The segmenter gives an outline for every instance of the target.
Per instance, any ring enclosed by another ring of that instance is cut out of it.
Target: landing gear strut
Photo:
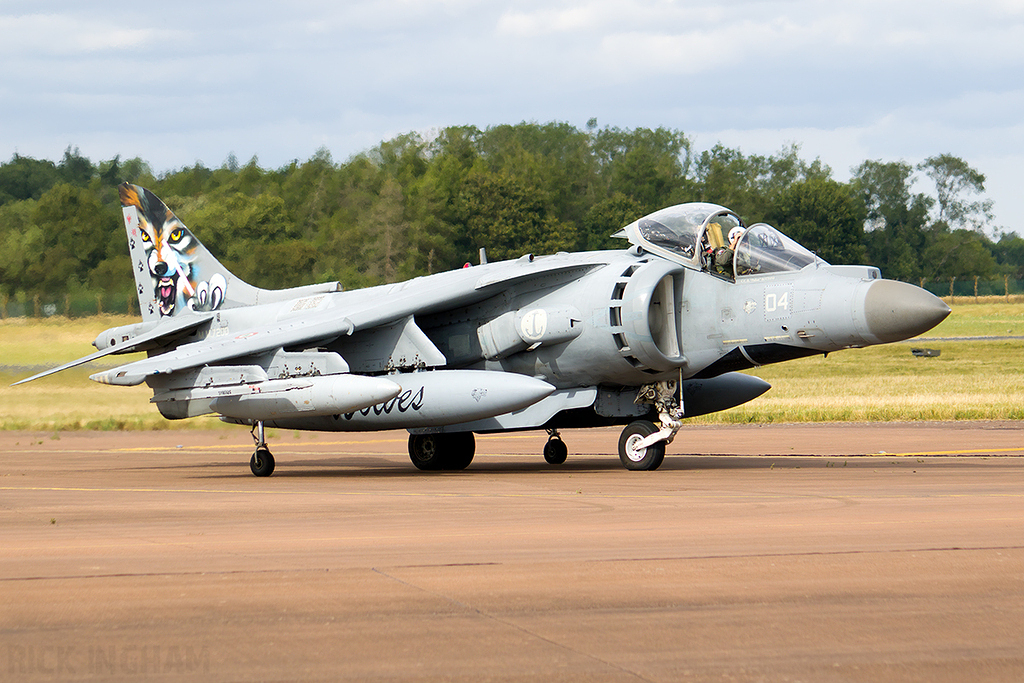
[[[564,463],[567,458],[567,448],[564,442],[563,442],[557,429],[547,429],[549,438],[543,449],[543,454],[546,462],[553,465],[559,465]]]
[[[648,403],[654,405],[659,415],[660,428],[648,420],[638,420],[629,424],[622,432],[619,441],[619,455],[622,463],[628,470],[655,470],[663,463],[666,445],[671,443],[682,424],[683,411],[680,400],[675,397],[680,384],[673,380],[669,380],[642,386],[635,401],[638,404]]]
[[[253,474],[259,477],[267,477],[271,475],[275,468],[275,461],[266,443],[263,421],[257,421],[252,427],[251,431],[255,444],[255,451],[250,461],[250,467]]]
[[[457,432],[457,433],[411,434],[408,443],[410,459],[417,468],[424,471],[451,470],[462,470],[469,466],[475,454],[475,438],[473,432]]]

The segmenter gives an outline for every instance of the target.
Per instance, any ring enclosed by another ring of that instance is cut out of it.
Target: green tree
[[[1001,234],[999,241],[993,247],[993,252],[998,264],[999,271],[1015,279],[1024,279],[1024,239],[1015,233]]]
[[[965,196],[984,193],[985,176],[968,165],[964,160],[949,154],[943,154],[928,158],[918,166],[934,183],[936,188],[938,212],[937,221],[945,223],[953,229],[964,228],[980,231],[987,225],[991,224],[993,202],[989,200],[971,201]]]
[[[197,161],[193,166],[183,168],[163,175],[156,186],[151,189],[165,200],[172,197],[196,197],[208,190],[208,185],[214,172]]]
[[[273,252],[299,239],[300,235],[292,222],[288,221],[284,200],[268,193],[250,197],[240,192],[235,192],[226,196],[195,202],[176,211],[178,215],[209,250],[230,270],[243,279],[257,286],[269,288],[309,283],[312,272],[311,264],[296,263],[290,266],[270,257]],[[291,253],[307,253],[292,245],[286,247]],[[298,269],[304,265],[308,267],[303,270]]]
[[[629,131],[616,128],[606,128],[593,133],[593,148],[608,188],[606,197],[618,193],[636,200],[646,213],[683,201],[691,189],[687,178],[690,167],[692,142],[683,132],[660,128],[652,130],[640,128]]]
[[[535,194],[531,194],[518,180],[484,170],[473,170],[459,199],[461,224],[466,227],[462,241],[462,254],[474,255],[478,247],[486,247],[490,260],[504,260],[518,257],[526,253],[548,253],[575,243],[575,234],[568,235],[556,225],[555,221],[546,215],[543,202]]]
[[[482,162],[478,146],[481,131],[473,126],[447,127],[430,143],[427,153],[429,160],[428,168],[420,181],[420,189],[408,211],[417,224],[427,272],[431,273],[458,267],[474,257],[476,253],[465,232],[461,199],[471,173]]]
[[[268,181],[267,174],[259,165],[257,156],[253,156],[248,163],[237,171],[236,176],[231,182],[226,185],[234,191],[251,196],[254,196],[268,192]]]
[[[701,154],[696,164],[696,179],[697,195],[700,200],[718,204],[728,207],[749,221],[759,220],[768,214],[782,192],[797,181],[830,178],[832,171],[818,160],[808,163],[799,158],[799,147],[791,145],[770,156],[755,155],[747,156],[737,149],[731,149],[719,144]]]
[[[928,242],[922,253],[922,276],[926,279],[937,279],[944,280],[954,277],[961,278],[977,276],[985,278],[992,276],[996,270],[997,262],[986,239],[975,231],[966,229],[948,230],[943,223],[940,228],[929,235]]]
[[[34,290],[43,276],[41,265],[42,260],[41,256],[45,248],[44,233],[34,222],[34,215],[37,202],[33,200],[9,202],[0,206],[0,292],[10,297],[21,291]]]
[[[313,239],[325,229],[328,217],[338,210],[343,196],[340,172],[333,162],[330,152],[325,148],[320,148],[310,159],[303,163],[293,162],[288,168],[282,181],[280,190],[282,198],[290,209],[298,228],[306,239]]]
[[[103,205],[93,193],[86,189],[63,183],[55,186],[45,193],[36,204],[31,218],[32,222],[42,233],[41,249],[35,256],[29,271],[34,274],[32,281],[36,285],[26,290],[50,294],[58,294],[90,282],[90,272],[111,254],[125,250],[124,234],[120,227],[120,215],[111,208]]]
[[[96,172],[96,168],[89,159],[81,155],[78,148],[69,146],[65,151],[62,159],[58,167],[62,180],[66,183],[80,187],[86,187]]]
[[[863,207],[857,199],[851,186],[832,180],[818,177],[793,183],[778,193],[776,200],[769,209],[766,220],[832,264],[860,264],[865,260]]]
[[[428,167],[428,162],[426,157],[428,145],[417,133],[407,133],[381,143],[369,153],[369,157],[376,165],[384,176],[394,178],[400,187],[408,188],[414,186],[419,178],[425,174]]]
[[[444,128],[430,146],[428,152],[430,161],[424,177],[424,197],[426,201],[426,209],[443,222],[451,224],[457,220],[456,200],[461,194],[471,171],[475,167],[480,156],[477,143],[482,132],[473,127],[465,126]]]
[[[544,202],[547,214],[562,223],[578,224],[594,197],[598,171],[597,163],[591,151],[591,136],[566,123],[522,124],[491,127],[478,136],[476,142],[480,157],[484,160],[488,169],[495,173],[515,178]]]
[[[60,173],[53,162],[45,160],[37,160],[15,154],[11,161],[0,166],[0,205],[13,201],[36,199],[60,181]]]
[[[401,188],[396,180],[388,178],[385,183],[365,220],[365,230],[369,247],[363,256],[368,266],[368,270],[388,284],[398,281],[399,262],[409,255],[410,247],[408,240],[410,229],[409,224],[404,215],[404,202]]]
[[[885,162],[873,160],[864,162],[853,171],[853,185],[862,202],[866,218],[866,243],[869,263],[879,267],[884,277],[915,282],[922,276],[921,253],[925,243],[925,230],[934,200],[920,193],[912,193],[914,167],[904,162]]]
[[[644,209],[638,201],[621,193],[616,193],[611,196],[598,202],[591,207],[584,219],[580,248],[587,250],[620,249],[628,246],[622,239],[611,237],[619,230],[645,215]]]
[[[583,130],[562,122],[498,125],[483,130],[470,126],[448,127],[429,137],[415,133],[401,134],[339,164],[326,149],[277,169],[262,169],[255,156],[243,165],[232,155],[216,170],[198,163],[155,177],[144,160],[115,158],[95,165],[70,145],[57,163],[16,156],[0,167],[0,290],[9,295],[64,292],[76,288],[112,291],[131,287],[115,185],[124,180],[139,182],[161,196],[230,269],[259,287],[280,287],[339,278],[347,286],[370,285],[448,269],[476,260],[478,247],[487,246],[491,260],[564,250],[620,248],[625,244],[609,236],[640,216],[675,203],[699,200],[727,205],[750,222],[767,220],[835,263],[865,261],[880,266],[887,276],[914,281],[920,277],[967,277],[973,274],[1024,272],[1024,240],[1009,234],[993,244],[979,231],[991,218],[991,202],[980,198],[985,177],[948,153],[926,159],[916,169],[935,183],[936,199],[914,191],[915,167],[902,162],[867,161],[856,168],[850,185],[833,182],[829,167],[802,159],[795,144],[765,157],[718,145],[695,158],[690,139],[678,130],[599,128],[592,119]]]

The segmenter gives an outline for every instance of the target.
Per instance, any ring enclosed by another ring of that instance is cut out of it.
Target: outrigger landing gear
[[[659,382],[641,387],[635,402],[638,404],[649,403],[654,405],[659,414],[660,428],[649,420],[638,420],[629,424],[622,432],[619,441],[619,457],[624,467],[629,470],[656,470],[663,462],[667,444],[671,443],[682,424],[683,410],[675,395],[679,384],[674,380]]]
[[[567,458],[567,448],[564,442],[563,442],[557,429],[547,429],[548,440],[544,447],[543,452],[544,458],[547,463],[554,465],[559,465],[565,462]]]
[[[263,421],[257,421],[252,427],[251,432],[256,446],[255,451],[250,461],[250,467],[253,474],[259,477],[267,477],[271,475],[275,468],[275,461],[266,443]]]

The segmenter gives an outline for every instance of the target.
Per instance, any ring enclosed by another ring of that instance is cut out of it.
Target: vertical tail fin
[[[177,315],[185,311],[208,311],[220,308],[256,304],[261,290],[246,283],[228,271],[166,206],[154,193],[141,187],[125,183],[118,187],[140,308],[144,322]]]

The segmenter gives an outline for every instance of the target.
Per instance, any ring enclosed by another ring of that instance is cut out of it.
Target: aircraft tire
[[[271,475],[275,468],[275,460],[268,448],[262,447],[257,449],[251,458],[250,463],[251,470],[254,475],[260,477],[267,477]]]
[[[558,465],[565,463],[567,458],[567,448],[564,442],[558,438],[552,438],[544,445],[543,453],[545,461],[549,464]]]
[[[473,432],[461,432],[457,433],[445,434],[446,439],[442,440],[444,451],[444,463],[442,469],[449,470],[464,470],[470,465],[475,455],[475,437]]]
[[[624,428],[620,436],[618,447],[620,460],[627,470],[638,471],[652,471],[661,466],[665,455],[665,442],[655,444],[644,449],[637,449],[634,444],[649,435],[659,431],[651,421],[639,420],[631,423]]]
[[[423,471],[452,470],[462,470],[469,466],[475,456],[475,438],[473,432],[462,432],[458,433],[422,434],[411,434],[409,440],[409,453],[412,463],[419,469]]]
[[[420,471],[433,471],[443,469],[443,459],[442,434],[410,434],[408,446],[411,461]]]

